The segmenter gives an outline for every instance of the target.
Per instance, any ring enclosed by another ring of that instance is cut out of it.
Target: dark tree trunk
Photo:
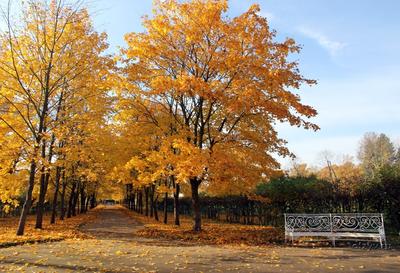
[[[81,201],[80,196],[80,186],[79,184],[76,194],[76,199],[75,203],[74,210],[76,213],[76,215],[80,214],[80,199]]]
[[[80,212],[82,213],[86,213],[86,199],[85,188],[84,184],[82,184],[80,192],[81,201],[80,204],[81,205]]]
[[[60,220],[64,220],[65,214],[65,195],[67,182],[65,176],[65,171],[63,171],[62,185],[61,198],[60,216]]]
[[[139,197],[138,195],[139,205],[138,212],[142,214],[143,214],[143,190],[140,190],[138,193]]]
[[[158,212],[158,195],[157,193],[153,203],[154,209],[153,207],[154,213],[154,217],[156,221],[159,221]]]
[[[79,200],[80,184],[78,181],[76,188],[76,189],[73,200],[72,209],[72,216],[76,216],[77,214],[77,208],[76,210],[77,204],[79,209],[78,200]]]
[[[49,177],[50,179],[50,175],[43,166],[42,171],[40,178],[40,187],[39,198],[37,203],[36,220],[35,228],[38,229],[42,229],[43,218],[44,208],[44,203],[46,195],[48,185]]]
[[[137,203],[136,192],[132,192],[131,197],[131,209],[133,210],[137,210],[136,205]]]
[[[140,190],[138,193],[138,212],[141,214],[143,214],[143,190]]]
[[[131,184],[126,184],[126,205],[130,211],[131,210],[133,209],[133,185]]]
[[[145,189],[145,216],[149,216],[149,189],[147,186]]]
[[[154,207],[154,192],[155,184],[154,186],[152,185],[149,189],[150,206],[150,217],[153,217]]]
[[[130,198],[130,209],[135,210],[136,210],[136,202],[137,204],[136,199],[137,201],[136,196],[136,192],[132,192]]]
[[[137,192],[133,190],[133,186],[132,185],[131,197],[130,195],[131,208],[132,210],[137,211]]]
[[[75,195],[76,182],[73,182],[70,195],[69,198],[68,207],[67,218],[70,218],[73,214],[72,210],[73,210],[74,195]]]
[[[61,169],[62,168],[58,167],[56,169],[55,186],[53,200],[52,207],[52,211],[50,223],[53,224],[55,223],[57,207],[58,198],[59,186],[61,175]]]
[[[37,215],[35,228],[40,229],[42,229],[43,218],[44,208],[44,204],[49,182],[50,176],[50,170],[43,166],[42,169],[41,177],[40,182],[40,187],[39,198],[37,208]],[[55,136],[53,133],[52,138],[50,144],[48,156],[47,160],[50,162],[52,161],[54,144],[55,142]],[[44,159],[46,156],[46,142],[43,138],[42,151],[42,158]],[[60,110],[62,98],[61,94],[61,98],[57,112],[57,117]]]
[[[167,191],[164,195],[163,206],[164,217],[163,222],[165,224],[167,224],[168,220],[168,214],[167,207],[168,199],[168,195]]]
[[[193,222],[194,220],[193,227],[193,231],[197,232],[201,231],[201,211],[199,193],[199,187],[201,180],[200,180],[196,178],[191,178],[193,179],[190,179],[192,198],[193,214]]]
[[[24,231],[27,217],[32,204],[32,194],[34,186],[35,178],[36,166],[36,162],[31,162],[30,170],[30,174],[28,184],[25,200],[22,210],[18,225],[17,231],[17,235],[20,236],[24,235]]]
[[[87,195],[86,199],[85,200],[85,211],[87,212],[89,209],[90,195]]]
[[[140,192],[136,191],[134,193],[134,203],[133,207],[134,205],[134,210],[137,212],[139,212],[139,193]]]
[[[91,198],[90,207],[92,209],[96,207],[96,197],[95,193],[93,193]]]
[[[180,188],[180,184],[178,183],[175,184],[174,201],[174,217],[175,225],[180,225],[180,207],[179,200]]]

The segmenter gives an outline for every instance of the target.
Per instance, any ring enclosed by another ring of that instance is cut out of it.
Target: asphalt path
[[[93,237],[91,239],[77,240],[67,240],[59,242],[18,246],[0,249],[0,272],[148,272],[370,272],[400,272],[400,250],[374,250],[343,248],[312,248],[274,247],[216,246],[189,244],[177,241],[170,241],[155,239],[147,239],[136,236],[135,232],[143,227],[139,222],[124,213],[124,209],[116,206],[110,206],[97,211],[98,217],[92,222],[87,223],[80,229]]]

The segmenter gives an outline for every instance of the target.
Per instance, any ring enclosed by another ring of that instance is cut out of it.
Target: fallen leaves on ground
[[[85,214],[80,214],[74,217],[67,218],[63,221],[57,219],[55,224],[50,225],[50,215],[45,215],[43,221],[43,229],[34,229],[36,219],[36,215],[29,215],[26,224],[24,236],[17,236],[16,233],[19,217],[14,217],[0,218],[0,248],[28,243],[46,242],[53,241],[58,241],[66,239],[81,239],[88,238],[88,235],[79,231],[78,227],[84,223],[95,219],[98,208],[96,208]]]
[[[172,240],[219,245],[231,244],[238,245],[269,245],[278,243],[283,241],[283,232],[277,228],[269,226],[258,226],[250,225],[234,224],[212,221],[207,219],[203,219],[202,228],[202,232],[196,232],[192,231],[192,221],[190,217],[186,216],[181,216],[181,226],[176,226],[171,223],[168,224],[164,224],[155,220],[137,213],[126,210],[129,215],[144,224],[146,226],[137,232],[138,235],[149,238],[162,238]],[[170,222],[173,221],[172,215],[169,215]]]

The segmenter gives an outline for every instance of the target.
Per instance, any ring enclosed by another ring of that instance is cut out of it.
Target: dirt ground
[[[314,248],[274,247],[248,247],[195,245],[182,242],[140,238],[134,233],[143,226],[125,214],[120,207],[106,207],[98,212],[97,219],[80,227],[84,232],[94,237],[92,239],[70,240],[58,242],[19,246],[0,249],[0,272],[148,272],[396,272],[400,272],[400,250],[374,250],[343,248]]]

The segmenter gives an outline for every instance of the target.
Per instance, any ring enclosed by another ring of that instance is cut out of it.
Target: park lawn
[[[79,226],[88,221],[92,221],[96,216],[97,207],[85,214],[79,214],[75,217],[67,218],[63,221],[56,219],[56,224],[50,225],[50,215],[48,214],[44,215],[43,222],[43,229],[34,229],[35,223],[36,215],[29,215],[26,224],[24,236],[15,236],[19,218],[17,217],[12,217],[0,218],[0,248],[5,247],[20,245],[27,243],[37,243],[53,241],[59,241],[67,239],[81,239],[89,237],[78,230]]]
[[[245,245],[249,246],[272,245],[283,243],[284,237],[282,230],[269,226],[263,226],[235,224],[214,221],[207,219],[202,219],[202,230],[200,233],[192,231],[192,218],[181,214],[181,225],[176,227],[173,223],[173,214],[168,214],[168,224],[162,223],[163,213],[159,213],[160,221],[157,221],[151,218],[132,211],[126,210],[127,214],[144,224],[144,228],[136,232],[138,235],[147,238],[159,238],[171,240],[179,240],[185,242],[210,244],[213,245]]]

